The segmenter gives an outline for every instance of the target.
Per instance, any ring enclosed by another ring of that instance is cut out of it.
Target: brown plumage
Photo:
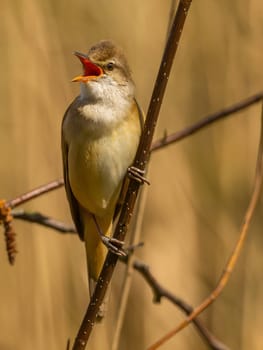
[[[62,149],[65,186],[73,220],[81,239],[85,241],[87,256],[89,278],[96,282],[102,267],[107,251],[98,232],[98,225],[101,232],[108,237],[112,235],[112,224],[126,171],[133,161],[139,141],[142,122],[142,113],[134,97],[134,86],[128,64],[122,50],[110,41],[102,41],[90,48],[87,56],[76,53],[83,65],[84,74],[73,79],[81,83],[81,91],[79,96],[74,100],[65,113],[62,125]]]

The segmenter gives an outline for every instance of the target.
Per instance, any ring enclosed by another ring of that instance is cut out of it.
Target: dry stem
[[[151,273],[149,267],[140,261],[136,260],[133,264],[134,269],[138,271],[143,277],[147,283],[152,289],[154,296],[154,302],[160,302],[163,297],[167,299],[182,310],[187,315],[192,314],[193,308],[183,300],[163,287]],[[206,327],[200,319],[196,318],[193,322],[199,332],[210,347],[215,350],[228,350],[227,346],[218,340]]]
[[[179,4],[164,53],[156,81],[151,100],[146,119],[144,128],[134,163],[134,167],[138,168],[140,171],[144,171],[149,157],[151,144],[154,132],[168,79],[172,65],[187,14],[191,4],[190,0],[181,0]],[[95,320],[99,307],[102,302],[118,259],[117,256],[109,252],[104,265],[84,318],[75,341],[73,348],[75,350],[81,350],[85,349],[88,340],[93,328]],[[140,185],[136,180],[131,179],[117,225],[113,237],[119,240],[123,241],[125,237],[132,215]]]
[[[261,123],[260,140],[258,150],[258,154],[255,177],[252,195],[246,212],[244,218],[243,223],[241,227],[238,240],[228,261],[225,267],[222,275],[217,285],[210,295],[197,307],[193,311],[188,317],[175,328],[169,332],[154,344],[147,349],[149,350],[155,350],[165,343],[170,339],[176,334],[183,329],[188,325],[202,312],[211,304],[215,301],[222,292],[226,285],[235,266],[244,244],[245,239],[247,235],[248,229],[256,207],[260,194],[261,189],[263,172],[262,173],[263,149],[263,106],[262,104],[261,117]]]

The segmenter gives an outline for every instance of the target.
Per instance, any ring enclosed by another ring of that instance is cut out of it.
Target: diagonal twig
[[[38,187],[15,198],[6,202],[6,205],[11,208],[13,208],[26,202],[41,195],[56,189],[63,186],[64,184],[63,180],[62,179],[58,179],[41,186]]]
[[[260,92],[240,101],[239,102],[217,112],[207,116],[203,118],[199,121],[179,131],[164,137],[153,142],[151,149],[152,152],[174,143],[182,140],[190,136],[204,128],[209,126],[214,123],[228,116],[232,116],[236,113],[253,105],[263,100],[263,92]]]
[[[231,255],[225,267],[222,275],[216,287],[206,299],[197,307],[193,311],[190,315],[175,328],[169,332],[154,344],[147,349],[150,350],[155,350],[168,341],[172,337],[188,325],[202,312],[211,304],[215,301],[222,292],[226,285],[235,266],[244,244],[245,239],[247,235],[248,229],[256,207],[260,195],[262,183],[263,171],[263,105],[262,103],[261,118],[261,127],[257,161],[253,190],[249,204],[243,220],[243,224],[242,225],[239,233],[239,237]]]
[[[177,11],[171,30],[164,53],[154,88],[144,127],[137,153],[135,158],[134,165],[140,171],[144,171],[150,154],[150,147],[152,140],[159,113],[172,64],[179,42],[186,17],[191,4],[191,0],[180,0]],[[107,256],[94,292],[74,343],[73,350],[81,350],[85,349],[87,342],[92,331],[99,307],[102,302],[104,297],[118,259],[117,256],[109,252]],[[137,180],[131,179],[117,225],[113,237],[119,240],[123,241],[125,237],[133,211],[140,185]]]
[[[54,229],[55,230],[61,233],[75,233],[77,232],[75,228],[71,225],[66,224],[60,221],[54,219],[39,212],[29,212],[25,211],[22,209],[18,210],[13,210],[11,213],[13,218],[16,219],[27,221],[32,223],[36,223],[43,226]]]
[[[135,260],[133,264],[134,269],[138,271],[143,277],[147,283],[152,289],[154,296],[154,301],[159,303],[163,297],[167,299],[182,310],[187,315],[192,314],[193,308],[183,300],[163,287],[157,280],[150,271],[149,267],[143,263],[137,260]],[[192,321],[203,338],[212,349],[217,350],[230,350],[227,346],[218,340],[206,327],[200,319],[197,318]]]

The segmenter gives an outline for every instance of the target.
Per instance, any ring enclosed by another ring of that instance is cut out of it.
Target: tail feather
[[[86,248],[87,262],[88,271],[89,291],[91,297],[94,291],[101,271],[107,254],[107,249],[102,242],[92,215],[86,214],[83,218],[85,230],[84,235],[85,244]],[[111,236],[112,230],[112,216],[110,217],[106,217],[100,218],[96,217],[97,222],[102,232],[107,236]],[[97,321],[101,320],[104,316],[106,311],[106,306],[108,297],[106,296],[103,302],[100,307],[99,312],[97,316]]]
[[[88,277],[94,279],[94,281],[97,281],[100,273],[107,254],[107,249],[104,244],[103,244],[99,233],[93,217],[89,214],[85,219],[84,227],[85,227],[84,237],[85,241],[87,259],[88,271]],[[112,218],[96,218],[102,233],[107,236],[111,236],[112,226]]]

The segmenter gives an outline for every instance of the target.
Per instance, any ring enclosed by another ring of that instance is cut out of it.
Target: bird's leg
[[[128,177],[135,180],[141,184],[147,183],[146,184],[150,185],[150,182],[144,177],[145,173],[145,170],[142,170],[134,166],[130,166],[127,171]]]
[[[99,224],[95,216],[95,215],[92,214],[92,217],[95,223],[97,230],[102,242],[108,249],[110,251],[115,254],[119,256],[126,256],[126,254],[122,249],[124,242],[114,238],[105,236],[101,229]]]

